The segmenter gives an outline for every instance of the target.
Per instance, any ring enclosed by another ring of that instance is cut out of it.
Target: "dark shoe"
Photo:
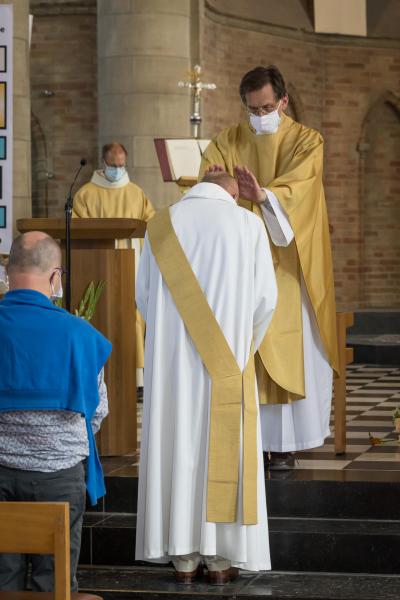
[[[271,452],[269,460],[269,469],[272,471],[282,471],[291,470],[295,468],[296,460],[295,456],[295,452],[283,453]]]
[[[236,579],[239,575],[239,569],[233,567],[229,567],[231,568],[221,571],[208,571],[208,583],[212,585],[224,585]]]
[[[175,578],[177,582],[182,584],[189,585],[193,583],[203,575],[203,566],[200,564],[194,571],[190,572],[184,572],[175,570]]]

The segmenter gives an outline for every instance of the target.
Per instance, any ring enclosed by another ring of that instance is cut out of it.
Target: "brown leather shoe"
[[[224,585],[236,579],[239,575],[239,569],[237,568],[231,567],[227,569],[220,571],[208,571],[208,583],[212,585]]]
[[[295,468],[296,460],[295,456],[295,452],[282,453],[272,452],[270,454],[268,469],[272,471],[282,471],[291,470]]]
[[[200,564],[194,571],[188,572],[184,572],[175,570],[175,578],[177,582],[182,584],[189,585],[191,584],[202,576],[203,576],[203,566]]]

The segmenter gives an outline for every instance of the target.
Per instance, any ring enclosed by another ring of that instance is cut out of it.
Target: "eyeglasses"
[[[280,105],[280,100],[276,106],[269,105],[265,105],[261,107],[256,107],[246,106],[246,110],[248,114],[253,115],[259,116],[263,116],[271,113],[278,109]]]

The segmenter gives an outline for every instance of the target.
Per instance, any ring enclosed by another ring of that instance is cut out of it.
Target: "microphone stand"
[[[76,181],[82,169],[86,164],[86,160],[81,158],[80,166],[70,187],[64,208],[65,214],[65,236],[66,258],[66,286],[65,303],[67,312],[71,312],[71,222],[73,206],[73,200],[72,191]]]

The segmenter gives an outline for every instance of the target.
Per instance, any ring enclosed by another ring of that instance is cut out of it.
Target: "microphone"
[[[81,158],[80,163],[80,165],[77,171],[74,179],[70,187],[67,199],[68,211],[69,209],[72,213],[72,190],[81,171],[83,167],[87,164],[87,160],[85,158]]]
[[[66,308],[69,313],[71,309],[71,221],[73,206],[73,200],[72,191],[78,177],[82,169],[87,163],[87,159],[83,158],[80,161],[80,165],[76,173],[73,181],[69,189],[69,190],[65,205],[65,244],[66,266],[67,275],[66,284]]]

